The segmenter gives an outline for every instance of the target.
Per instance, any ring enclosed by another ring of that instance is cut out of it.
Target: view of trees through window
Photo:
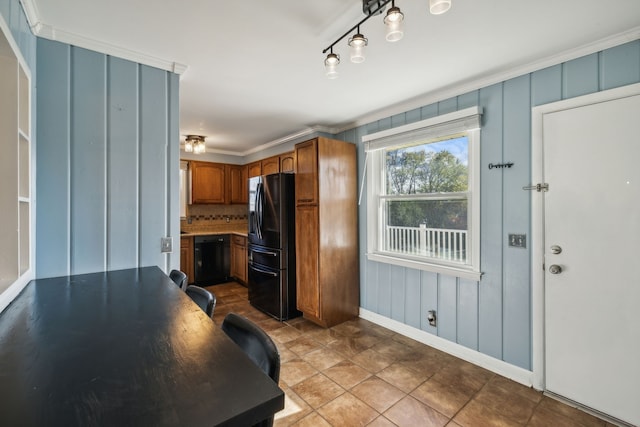
[[[428,143],[389,149],[385,153],[386,186],[384,199],[386,215],[386,228],[385,249],[389,251],[411,253],[466,262],[468,214],[468,137],[460,136],[454,138]]]

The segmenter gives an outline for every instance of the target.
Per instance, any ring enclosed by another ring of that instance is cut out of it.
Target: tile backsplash
[[[248,220],[248,209],[247,205],[227,205],[205,204],[193,204],[187,206],[187,219],[181,219],[181,230],[186,231],[196,231],[213,227],[226,226],[239,226],[246,225]]]

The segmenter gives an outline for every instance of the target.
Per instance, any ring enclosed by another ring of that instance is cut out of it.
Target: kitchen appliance
[[[249,219],[248,242],[248,294],[251,305],[279,320],[285,320],[302,315],[296,308],[295,225],[294,178],[292,174],[279,173],[249,178]]]
[[[194,284],[207,286],[230,281],[230,238],[229,234],[219,235],[194,236]]]

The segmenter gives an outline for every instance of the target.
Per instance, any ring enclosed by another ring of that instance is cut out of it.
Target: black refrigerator
[[[300,316],[302,313],[296,309],[295,225],[294,178],[292,174],[279,173],[249,178],[248,277],[248,294],[251,305],[281,321]]]

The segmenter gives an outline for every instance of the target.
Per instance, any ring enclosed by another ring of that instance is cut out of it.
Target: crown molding
[[[337,125],[335,134],[386,118],[457,96],[477,90],[552,66],[556,65],[626,43],[640,39],[640,25],[629,30],[540,59],[520,66],[506,68],[491,74],[460,82],[445,87],[393,105],[388,107],[357,118],[350,122]]]
[[[39,14],[36,3],[32,0],[19,0],[21,4],[27,19],[29,25],[33,32],[34,25],[35,27],[39,22]]]
[[[265,150],[269,148],[295,140],[318,132],[322,132],[332,134],[336,133],[336,129],[324,126],[317,125],[315,126],[309,127],[297,132],[295,132],[281,138],[274,140],[253,148],[252,148],[240,154],[244,156]]]
[[[207,153],[243,157],[255,153],[289,142],[297,140],[313,134],[321,132],[331,134],[337,133],[337,129],[319,125],[303,129],[302,131],[295,132],[283,137],[260,145],[242,152],[236,151],[225,150],[207,147],[206,152]],[[184,143],[182,140],[180,144],[180,149],[184,151]]]
[[[91,50],[108,55],[114,56],[174,73],[180,75],[186,71],[188,66],[180,63],[156,57],[139,52],[89,38],[84,36],[59,29],[40,21],[38,9],[34,0],[19,0],[22,6],[32,32],[36,36]]]

